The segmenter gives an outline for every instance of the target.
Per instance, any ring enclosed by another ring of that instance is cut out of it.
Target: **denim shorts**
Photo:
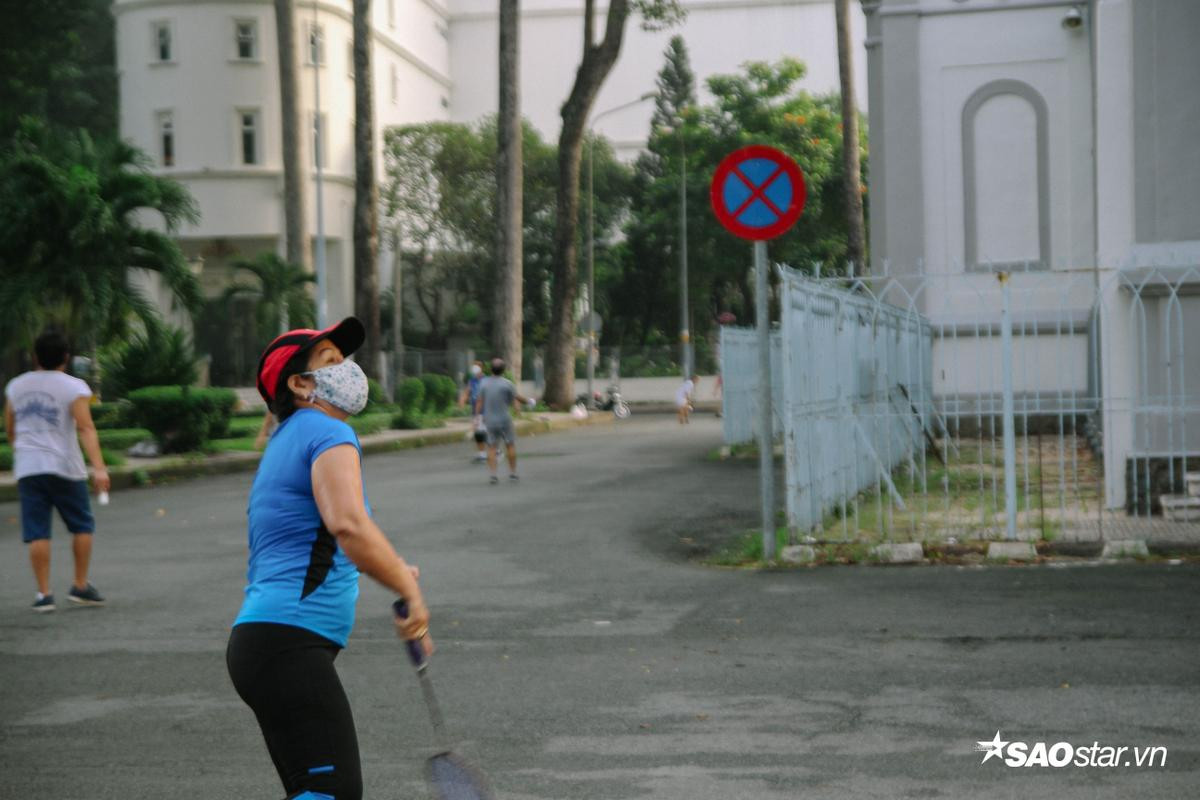
[[[51,535],[51,510],[56,507],[68,531],[74,534],[93,533],[95,528],[86,480],[73,480],[54,474],[40,474],[21,478],[18,482],[22,522],[23,542],[28,543],[36,540],[49,539]]]

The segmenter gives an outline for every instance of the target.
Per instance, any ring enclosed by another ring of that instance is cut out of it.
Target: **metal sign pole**
[[[1016,540],[1017,495],[1016,490],[1014,389],[1013,384],[1013,352],[1010,277],[1009,273],[1000,273],[998,277],[1002,286],[1003,306],[1001,322],[1002,370],[1002,385],[1003,445],[1006,519],[1006,539]]]
[[[767,254],[766,241],[755,241],[753,250],[756,279],[756,325],[758,337],[759,356],[760,426],[759,434],[760,474],[762,513],[763,561],[773,561],[776,556],[774,513],[773,418],[770,365],[770,339]]]

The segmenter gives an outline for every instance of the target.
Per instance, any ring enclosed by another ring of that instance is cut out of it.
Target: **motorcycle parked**
[[[606,411],[611,411],[616,419],[627,419],[632,413],[629,405],[622,397],[619,386],[610,385],[602,395],[599,391],[594,392],[594,406],[597,410]],[[589,408],[587,393],[577,396],[574,407],[575,413],[579,416],[586,416]]]

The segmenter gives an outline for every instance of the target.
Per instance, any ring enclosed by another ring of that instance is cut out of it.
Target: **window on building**
[[[167,167],[175,166],[175,141],[173,123],[173,113],[169,111],[158,112],[157,119],[158,134],[160,146],[160,154],[162,166]]]
[[[310,24],[309,29],[309,38],[308,61],[309,65],[322,65],[325,63],[324,40],[324,33],[323,26]]]
[[[258,58],[257,22],[253,20],[237,20],[235,24],[235,39],[237,58],[245,60],[253,60]]]
[[[242,156],[242,163],[248,165],[260,164],[258,112],[251,110],[238,111]]]
[[[326,138],[325,133],[327,129],[325,113],[319,114],[314,113],[312,118],[313,142],[314,166],[323,169],[326,164]]]
[[[399,91],[399,80],[397,67],[394,62],[390,66],[390,93],[392,103],[398,103]]]
[[[159,62],[169,62],[173,60],[172,37],[172,33],[170,23],[166,22],[157,22],[153,24],[153,35],[154,57]]]

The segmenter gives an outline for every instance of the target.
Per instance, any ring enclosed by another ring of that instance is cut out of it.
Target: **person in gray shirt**
[[[504,359],[494,358],[491,363],[492,375],[484,379],[479,387],[474,409],[477,419],[481,419],[487,437],[489,478],[491,484],[498,483],[497,469],[499,440],[503,439],[506,449],[510,481],[518,480],[516,464],[515,431],[510,411],[522,404],[533,405],[534,401],[520,395],[515,385],[503,376],[506,366]]]

